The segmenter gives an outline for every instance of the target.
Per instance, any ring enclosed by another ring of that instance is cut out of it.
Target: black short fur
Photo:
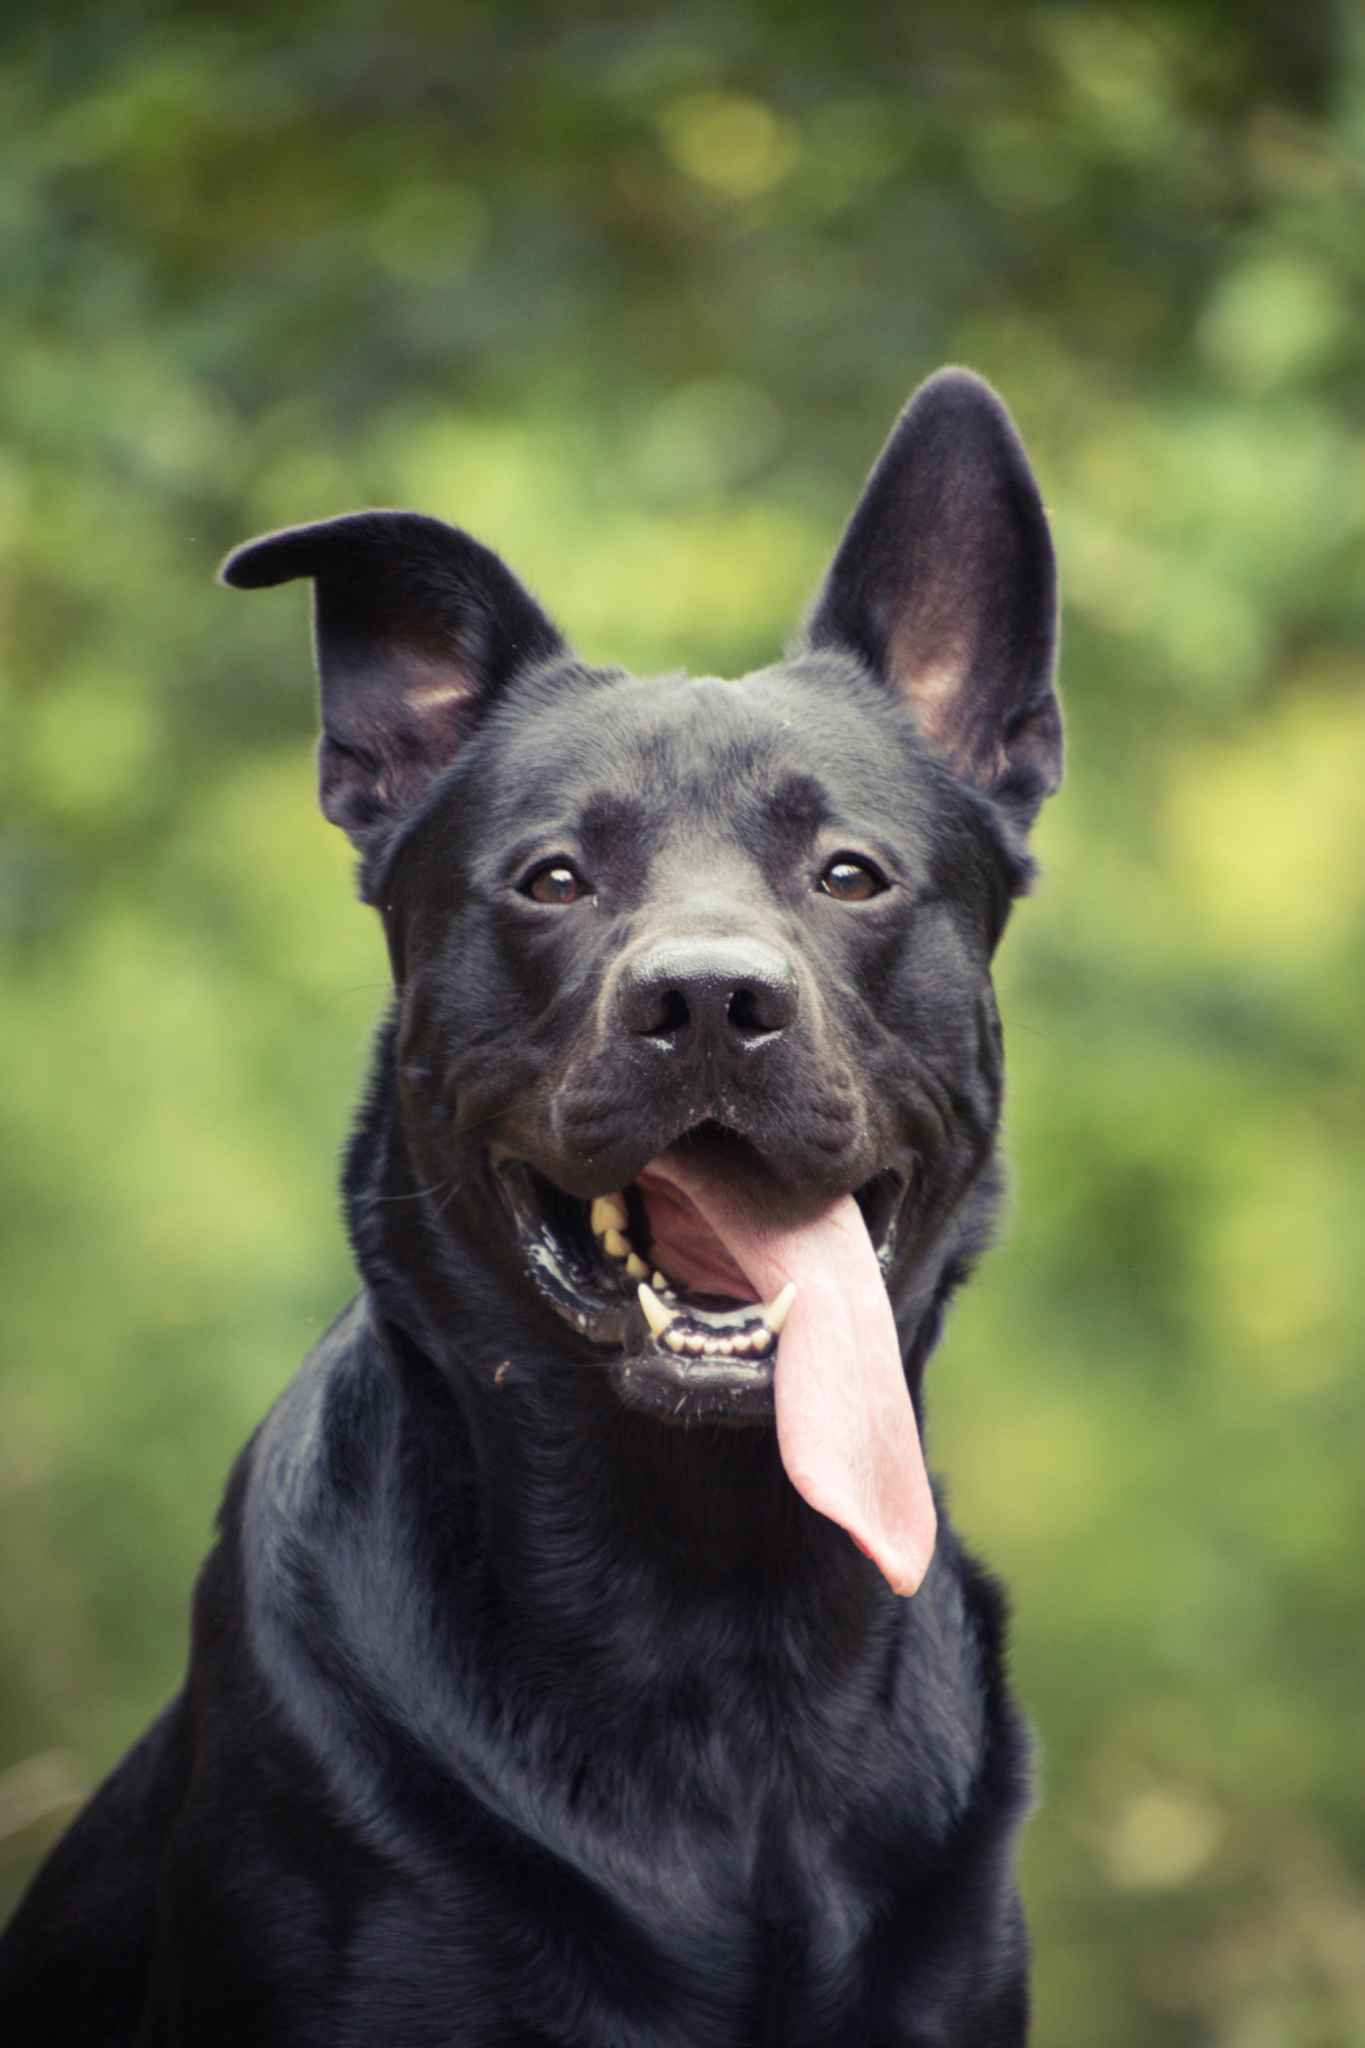
[[[186,1687],[105,1784],[33,1881],[0,1950],[0,2012],[15,2043],[445,2048],[1008,2047],[1027,2034],[1027,1948],[1011,1857],[1029,1794],[1028,1737],[1004,1687],[1002,1598],[942,1517],[935,1561],[913,1599],[896,1599],[840,1529],[805,1506],[782,1471],[770,1422],[721,1429],[702,1406],[670,1423],[629,1396],[614,1352],[535,1283],[496,1169],[512,1155],[566,1206],[622,1185],[683,1132],[723,1145],[760,1200],[793,1217],[890,1174],[901,1205],[888,1277],[914,1400],[949,1297],[989,1235],[1002,1071],[989,961],[1029,866],[1023,835],[1061,773],[1051,543],[1035,486],[1002,407],[978,380],[950,371],[927,384],[897,425],[790,657],[738,684],[587,669],[497,557],[437,521],[373,512],[251,543],[225,569],[237,587],[314,578],[323,702],[322,802],[360,848],[363,892],[385,919],[396,982],[344,1177],[361,1286],[238,1460],[197,1590]],[[781,967],[782,1019],[736,1011],[713,1027],[649,993],[659,948],[727,942]],[[824,883],[838,855],[865,861],[880,886],[866,901],[836,901]],[[547,864],[570,870],[577,895],[547,903],[528,892]]]

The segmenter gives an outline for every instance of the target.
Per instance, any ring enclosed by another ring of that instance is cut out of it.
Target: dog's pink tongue
[[[774,1380],[779,1447],[786,1473],[810,1505],[845,1529],[899,1594],[913,1594],[927,1570],[935,1542],[936,1518],[889,1299],[861,1212],[852,1196],[844,1196],[811,1222],[788,1230],[767,1222],[734,1197],[722,1180],[671,1153],[648,1170],[680,1186],[762,1299],[770,1300],[790,1281],[798,1290],[780,1339]]]

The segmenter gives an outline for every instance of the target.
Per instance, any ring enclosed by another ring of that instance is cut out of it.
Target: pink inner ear
[[[404,693],[410,710],[421,719],[440,712],[453,704],[465,704],[474,692],[468,678],[451,679],[433,671],[432,681],[416,684]]]
[[[890,682],[915,713],[919,730],[928,745],[960,777],[989,792],[1010,772],[1010,744],[999,724],[1000,710],[989,691],[973,688],[973,672],[980,650],[969,620],[963,617],[960,603],[945,602],[922,596],[894,626],[886,647]]]
[[[397,678],[397,694],[412,711],[420,716],[429,710],[435,713],[455,702],[464,703],[474,695],[477,686],[472,676],[451,657],[422,652],[409,643],[391,644],[384,657],[384,665],[389,675]]]
[[[402,714],[384,753],[398,765],[400,786],[395,794],[401,803],[412,802],[453,759],[466,735],[477,692],[476,680],[452,661],[426,656],[409,648],[395,651],[392,658],[394,675],[400,677]]]
[[[393,695],[386,715],[382,706],[376,706],[376,750],[381,764],[375,793],[381,803],[401,808],[418,800],[429,783],[452,761],[465,735],[477,692],[475,680],[452,662],[426,656],[407,647],[393,650],[388,661]]]
[[[466,734],[477,691],[475,680],[452,660],[391,644],[377,662],[367,658],[364,674],[337,708],[344,716],[325,726],[324,736],[341,750],[322,750],[324,813],[349,831],[369,829],[384,814],[394,816],[418,801],[431,781],[451,762]]]
[[[914,709],[919,730],[930,747],[960,775],[983,782],[983,766],[993,775],[1003,763],[1003,753],[987,765],[974,760],[967,683],[974,652],[961,620],[935,617],[926,606],[919,615],[901,621],[890,637],[887,652],[890,679],[900,695]]]

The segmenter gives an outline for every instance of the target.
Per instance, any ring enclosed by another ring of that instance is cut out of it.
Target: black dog
[[[918,1448],[921,1377],[950,1296],[985,1240],[995,1194],[1002,1051],[988,968],[1012,901],[1031,873],[1023,835],[1060,774],[1053,555],[1037,488],[1003,409],[980,381],[951,371],[925,385],[893,431],[791,656],[735,684],[587,668],[495,554],[431,518],[369,512],[249,543],[224,568],[235,588],[314,579],[322,691],[321,804],[359,846],[363,894],[383,915],[397,985],[344,1180],[362,1286],[239,1460],[198,1590],[187,1686],[75,1822],[22,1903],[2,1951],[0,2012],[13,2042],[506,2048],[1017,2044],[1027,2033],[1027,1951],[1011,1844],[1028,1796],[1027,1735],[1003,1688],[1001,1597],[935,1514]]]

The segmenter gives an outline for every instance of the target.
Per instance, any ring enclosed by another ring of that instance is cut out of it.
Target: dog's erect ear
[[[534,600],[494,553],[440,520],[408,512],[366,511],[266,535],[235,550],[222,565],[221,581],[235,588],[261,588],[303,577],[314,579],[316,655],[321,687],[320,797],[323,810],[363,850],[416,803],[435,776],[449,764],[486,702],[517,670],[561,653],[564,642]]]
[[[985,383],[965,370],[944,370],[922,385],[900,417],[865,487],[805,629],[809,645],[849,647],[913,707],[925,741],[961,777],[994,796],[1026,825],[1062,778],[1061,712],[1052,682],[1056,639],[1056,572],[1047,519],[1027,459],[1004,407]]]

